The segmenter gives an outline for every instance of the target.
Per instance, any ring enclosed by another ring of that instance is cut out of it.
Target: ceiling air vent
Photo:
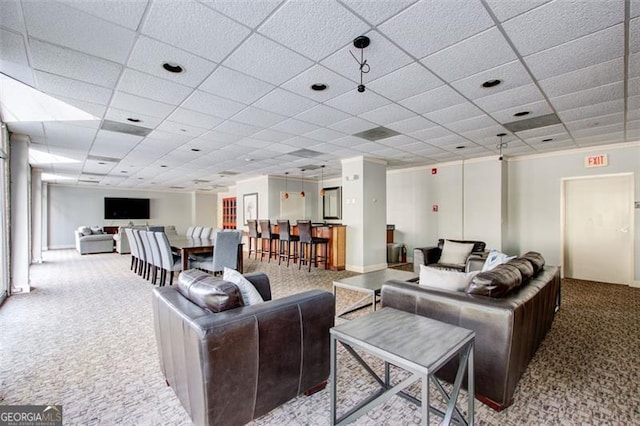
[[[382,126],[366,130],[352,135],[358,137],[371,141],[375,141],[395,136],[400,135],[400,133],[391,129]]]
[[[306,158],[312,158],[323,154],[320,152],[315,151],[307,149],[300,149],[300,150],[289,152],[288,155],[292,155],[301,157]]]
[[[514,133],[521,131],[544,127],[561,123],[561,121],[555,113],[545,115],[512,122],[503,124],[503,126],[511,132]]]
[[[117,163],[122,159],[117,158],[107,157],[92,155],[88,155],[86,160],[108,163]]]
[[[305,165],[303,166],[299,166],[298,169],[306,171],[314,170],[322,168],[320,167],[322,166],[314,165]]]
[[[151,133],[152,129],[134,125],[119,122],[108,120],[104,120],[100,129],[104,130],[128,134],[136,136],[140,136],[144,137]]]
[[[222,176],[229,176],[238,175],[239,173],[240,172],[228,171],[222,171],[218,173],[218,174]]]
[[[184,187],[180,186],[170,186],[171,189],[185,189]]]

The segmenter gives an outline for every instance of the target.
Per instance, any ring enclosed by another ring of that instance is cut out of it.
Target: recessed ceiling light
[[[463,145],[458,145],[460,146],[456,146],[455,149],[463,149],[467,147]]]
[[[160,165],[161,168],[165,168],[169,166],[166,165]]]
[[[136,123],[141,122],[141,120],[136,118],[133,118],[129,117],[128,119],[127,117],[127,121],[133,122]]]
[[[123,170],[119,172],[126,174],[127,172],[128,171]]]
[[[506,133],[500,133],[495,136],[499,137],[503,137],[507,135]]]
[[[103,162],[98,162],[99,165],[104,165],[107,163]]]
[[[502,81],[498,79],[491,79],[482,83],[482,87],[487,88],[495,87],[496,86],[502,83]]]
[[[315,91],[321,91],[326,90],[328,86],[326,84],[320,83],[316,83],[311,85],[311,89]]]
[[[514,117],[519,117],[529,115],[530,113],[530,111],[520,111],[522,112],[518,112],[512,115],[516,116]]]
[[[182,132],[187,132],[187,130],[182,128],[179,130]]]
[[[542,142],[548,142],[553,141],[553,138],[545,138],[547,139],[543,139]]]
[[[245,161],[248,162],[254,161],[254,159],[252,158],[245,158]]]
[[[191,151],[196,152],[202,151],[200,149],[196,148],[191,148]]]
[[[145,178],[141,177],[138,177],[138,180],[142,180]]]
[[[185,70],[179,65],[166,62],[167,63],[163,63],[162,67],[167,71],[173,73],[181,73]]]

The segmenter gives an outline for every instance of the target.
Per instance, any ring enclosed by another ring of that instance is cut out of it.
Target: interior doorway
[[[571,278],[627,285],[631,283],[633,268],[634,235],[633,222],[633,205],[634,183],[632,174],[621,174],[580,178],[571,178],[563,180],[563,258],[564,276]]]

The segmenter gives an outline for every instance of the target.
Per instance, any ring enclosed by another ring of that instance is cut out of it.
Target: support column
[[[347,226],[346,257],[346,269],[363,273],[387,268],[386,257],[386,162],[382,160],[362,157],[342,160],[343,200],[343,223]]]
[[[31,232],[32,237],[31,246],[31,258],[33,263],[42,263],[42,238],[43,208],[42,171],[39,169],[32,169],[31,176],[31,204],[32,208],[31,223]]]
[[[30,256],[30,199],[30,167],[28,159],[29,138],[23,135],[14,135],[10,136],[11,202],[11,275],[10,280],[12,294],[30,292],[29,272]]]

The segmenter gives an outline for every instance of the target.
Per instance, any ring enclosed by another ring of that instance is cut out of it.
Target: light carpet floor
[[[12,296],[0,308],[0,405],[63,404],[64,424],[183,425],[192,422],[160,374],[151,311],[151,284],[129,271],[130,257],[115,254],[79,255],[73,250],[45,251],[45,263],[31,266],[31,281],[34,290],[29,294]],[[571,425],[586,424],[609,425],[640,425],[640,290],[621,286],[564,279],[562,307],[551,330],[519,383],[512,406],[499,414],[476,401],[476,423],[483,425]],[[264,271],[272,281],[274,299],[316,287],[330,291],[333,279],[355,275],[350,272],[333,272],[313,269],[311,273],[291,267],[245,259],[245,272]],[[298,397],[253,422],[257,425],[329,425],[329,393],[326,389],[309,397]],[[339,372],[340,412],[377,389],[376,384],[343,350],[338,355]],[[395,397],[356,421],[355,425],[395,425],[420,423],[419,409],[401,398]],[[340,290],[336,298],[339,310],[360,297],[358,293]],[[367,357],[380,372],[381,363]],[[431,423],[438,424],[440,419],[434,418]]]

